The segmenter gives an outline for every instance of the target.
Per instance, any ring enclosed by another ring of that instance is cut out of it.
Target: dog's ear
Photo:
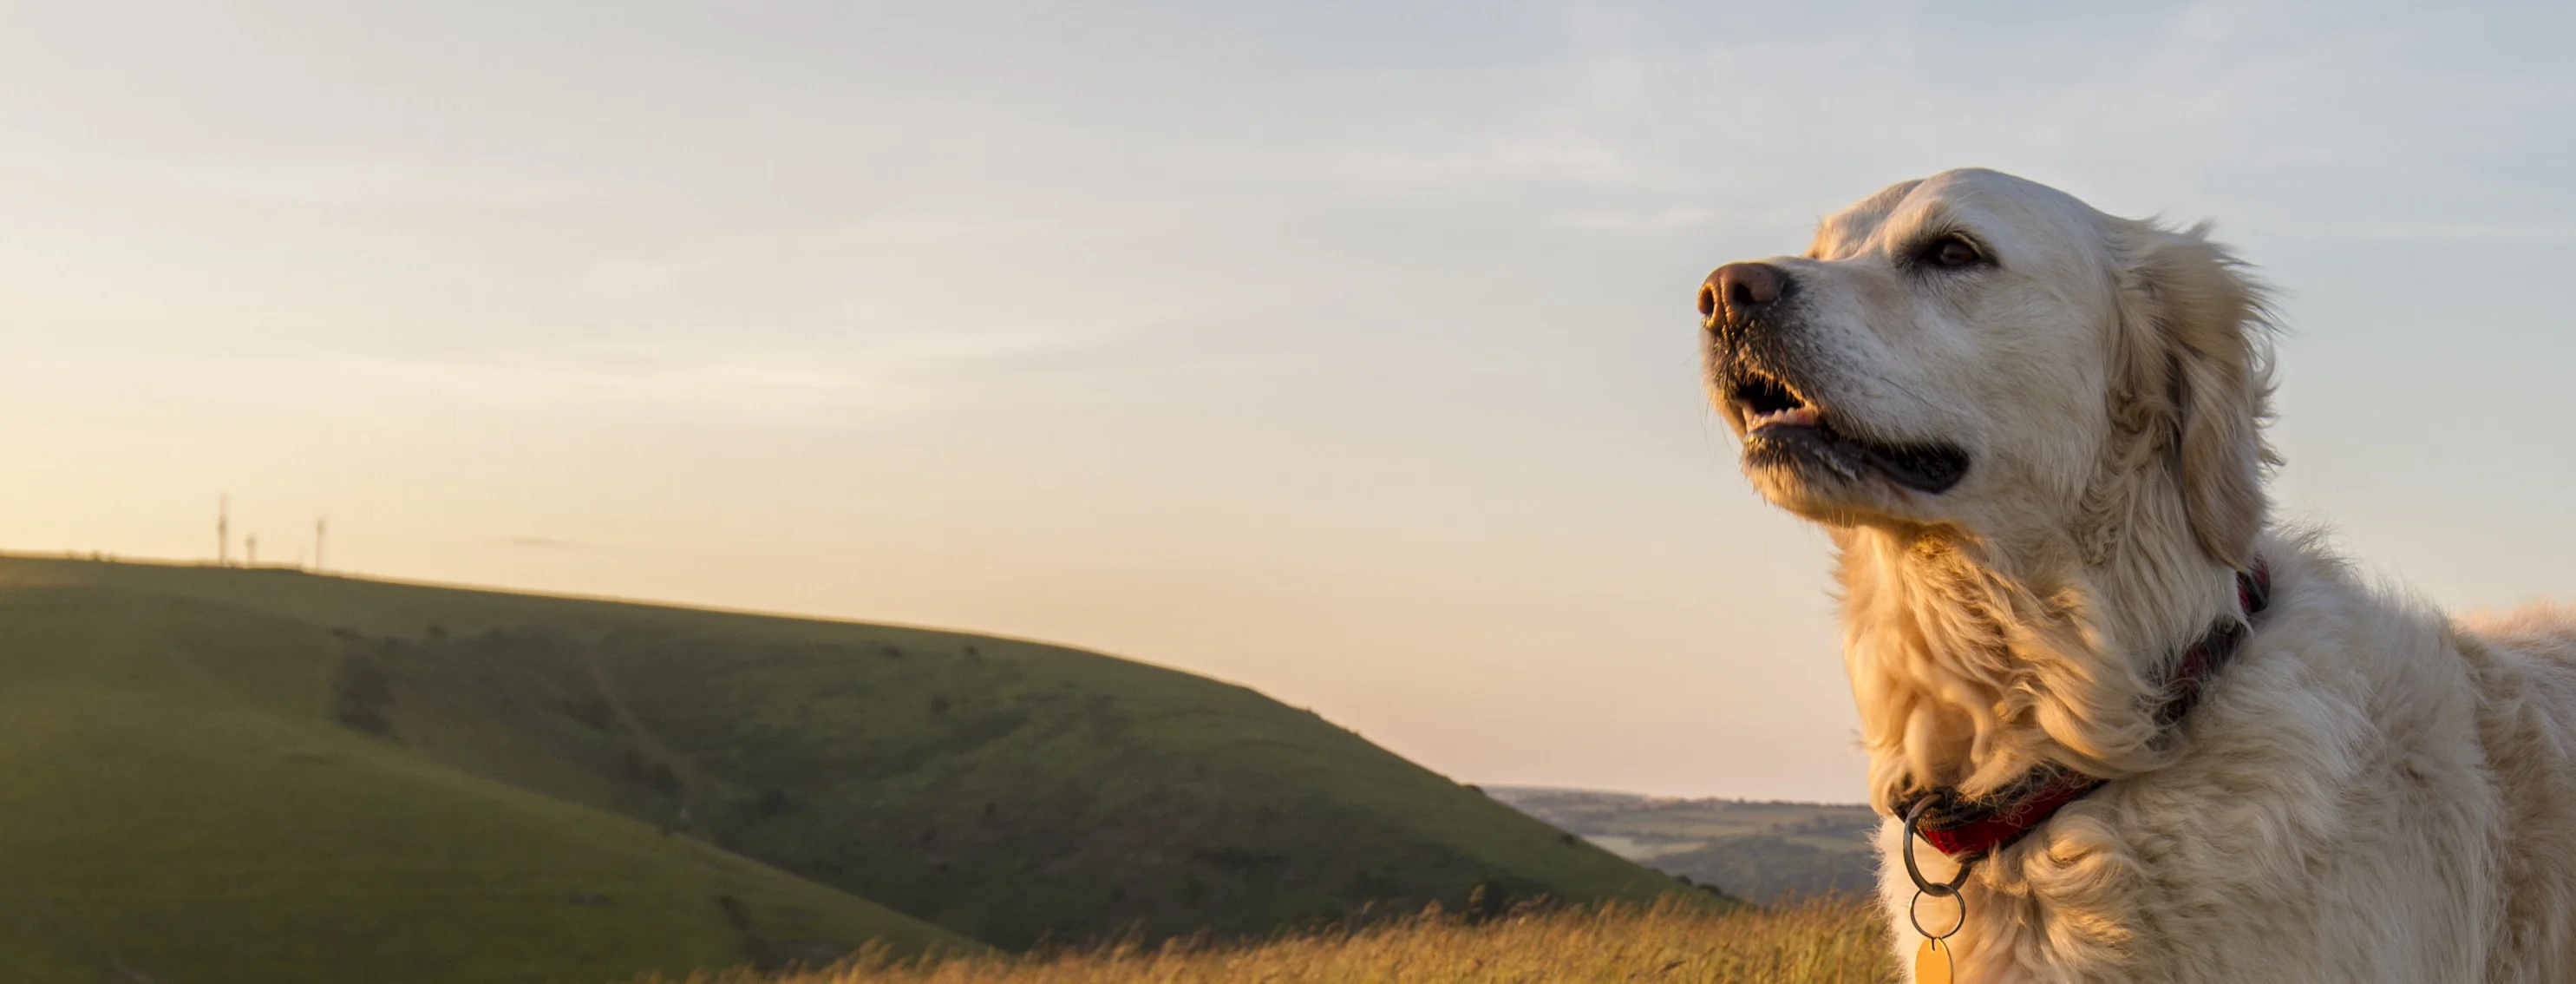
[[[2272,389],[2269,317],[2262,288],[2246,274],[2244,265],[2206,237],[2206,224],[2177,232],[2139,221],[2123,229],[2122,294],[2124,383],[2114,413],[2125,429],[2149,431],[2169,455],[2191,529],[2204,553],[2222,564],[2241,567],[2249,562],[2268,510],[2262,483],[2266,466],[2277,461],[2262,436]]]

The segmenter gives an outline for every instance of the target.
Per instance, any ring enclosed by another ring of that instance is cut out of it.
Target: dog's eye
[[[1930,266],[1944,268],[1957,268],[1976,264],[1984,259],[1984,255],[1973,242],[1958,234],[1951,234],[1933,241],[1924,248],[1919,255],[1924,262]]]

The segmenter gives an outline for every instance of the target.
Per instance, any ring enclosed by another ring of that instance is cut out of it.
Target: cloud
[[[512,546],[533,549],[557,551],[591,551],[605,549],[597,546],[566,540],[541,537],[519,536],[506,538],[505,542]]]
[[[2549,129],[2530,124],[2576,112],[2576,80],[2546,61],[2502,51],[2497,36],[2554,33],[2493,8],[2464,12],[2395,7],[2362,12],[2307,3],[2205,3],[2178,7],[2049,13],[1847,3],[1765,13],[1761,25],[1741,30],[1723,15],[1633,8],[1573,17],[1580,29],[1513,66],[1451,58],[1402,73],[1324,73],[1273,87],[1255,140],[1226,150],[1228,165],[1247,181],[1299,180],[1330,189],[1400,188],[1426,199],[1555,207],[1576,226],[1609,230],[1803,221],[1898,179],[1967,164],[2017,170],[2133,212],[2180,208],[2269,222],[2317,242],[2393,225],[2444,236],[2464,227],[2518,226],[2529,204],[2511,192],[2540,183],[2506,173]]]
[[[715,345],[639,344],[510,350],[435,357],[343,360],[342,375],[377,391],[438,404],[510,411],[611,415],[680,413],[771,424],[830,421],[846,423],[897,415],[935,402],[962,359],[973,357],[974,345],[951,345],[958,356],[943,355],[935,342],[851,350],[737,349]]]
[[[1247,175],[1338,183],[1405,186],[1454,184],[1460,182],[1536,182],[1615,185],[1635,183],[1642,175],[1619,147],[1582,141],[1500,140],[1477,147],[1346,149],[1299,154],[1261,155],[1243,166]]]
[[[517,208],[557,204],[599,196],[603,189],[587,184],[515,173],[417,161],[165,158],[146,154],[111,155],[95,152],[35,152],[22,150],[0,155],[0,167],[57,181],[113,188],[134,188],[207,199],[281,205],[399,209],[466,206]]]
[[[1655,229],[1707,225],[1719,217],[1709,209],[1692,206],[1674,206],[1651,212],[1594,212],[1571,215],[1566,220],[1567,224],[1580,228],[1611,230]]]

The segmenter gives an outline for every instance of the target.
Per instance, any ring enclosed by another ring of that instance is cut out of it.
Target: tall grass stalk
[[[1891,979],[1894,969],[1879,923],[1859,899],[1835,899],[1725,912],[1687,901],[1523,911],[1477,922],[1437,911],[1363,928],[1236,943],[1175,941],[1151,947],[1129,943],[1040,955],[961,956],[910,961],[865,951],[830,968],[774,977],[742,970],[690,978],[693,984],[1181,984],[1249,982],[1256,984],[1423,984],[1681,981],[1714,984],[1873,984]]]

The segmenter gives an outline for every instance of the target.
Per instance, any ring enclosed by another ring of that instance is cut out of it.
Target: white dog
[[[1721,266],[1702,286],[1708,380],[1718,410],[1743,441],[1745,472],[1769,501],[1826,526],[1839,550],[1848,667],[1863,723],[1874,805],[1882,814],[1883,895],[1902,957],[1920,978],[1984,982],[2576,981],[2576,613],[2546,607],[2464,623],[2359,578],[2308,533],[2268,528],[2263,476],[2271,346],[2262,295],[2235,259],[2203,235],[2106,215],[2056,190],[1990,171],[1963,170],[1896,185],[1826,220],[1806,254]]]

